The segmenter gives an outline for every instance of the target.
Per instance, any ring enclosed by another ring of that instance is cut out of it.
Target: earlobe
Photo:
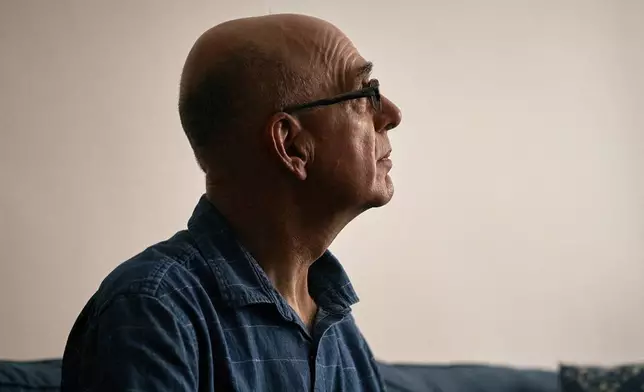
[[[307,136],[302,127],[298,119],[286,113],[277,113],[271,119],[269,125],[270,131],[269,133],[274,153],[284,167],[300,180],[305,180],[307,177],[307,165],[311,157],[311,143],[307,142]]]

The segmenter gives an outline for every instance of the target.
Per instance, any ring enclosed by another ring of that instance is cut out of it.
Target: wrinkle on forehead
[[[317,18],[301,15],[275,15],[275,30],[270,34],[259,34],[267,45],[280,52],[280,57],[291,62],[293,66],[300,68],[306,72],[314,72],[316,79],[327,87],[329,93],[343,92],[353,84],[353,80],[349,80],[351,72],[357,65],[365,62],[349,38],[333,24]]]
[[[363,61],[357,50],[351,41],[342,33],[336,33],[326,32],[323,36],[323,45],[321,49],[322,57],[319,61],[327,72],[327,80],[334,82],[339,89],[345,89],[350,88],[353,83],[353,77],[352,72],[357,62]]]
[[[327,93],[341,92],[353,85],[351,70],[365,62],[349,38],[336,27],[330,23],[314,17],[294,14],[275,14],[265,16],[245,18],[225,22],[210,29],[197,40],[193,49],[193,61],[187,62],[186,79],[197,78],[208,70],[211,63],[227,53],[245,45],[251,43],[262,51],[296,70],[313,77]]]

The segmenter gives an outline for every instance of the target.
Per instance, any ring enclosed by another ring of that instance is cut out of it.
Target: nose
[[[392,129],[397,127],[400,123],[402,119],[402,114],[400,109],[390,100],[384,96],[381,95],[382,108],[378,115],[376,129],[380,131],[388,131]]]

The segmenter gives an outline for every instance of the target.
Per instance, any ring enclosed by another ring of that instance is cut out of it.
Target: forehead
[[[338,29],[333,26],[318,33],[316,38],[317,44],[312,46],[313,50],[311,54],[314,58],[314,62],[322,66],[322,72],[326,74],[326,78],[336,89],[345,90],[355,87],[356,82],[360,82],[372,72],[373,65],[361,56],[358,50],[350,39]]]
[[[368,71],[367,62],[361,55],[355,45],[342,31],[332,24],[323,20],[314,18],[285,16],[286,22],[279,25],[279,40],[270,39],[268,44],[274,44],[281,41],[286,45],[279,45],[284,51],[282,55],[284,60],[311,77],[316,80],[320,90],[318,94],[328,94],[345,92],[356,88],[356,79],[364,75]],[[264,39],[269,39],[264,34]]]
[[[364,59],[363,57],[358,54],[352,59],[347,59],[347,61],[339,61],[334,73],[335,84],[340,91],[341,92],[351,91],[362,85],[365,80],[368,79],[373,69],[373,63]]]

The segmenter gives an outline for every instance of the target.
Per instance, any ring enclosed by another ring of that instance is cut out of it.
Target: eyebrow
[[[357,81],[361,81],[370,75],[373,69],[373,63],[371,62],[366,62],[366,63],[359,67],[356,72],[355,80]]]

